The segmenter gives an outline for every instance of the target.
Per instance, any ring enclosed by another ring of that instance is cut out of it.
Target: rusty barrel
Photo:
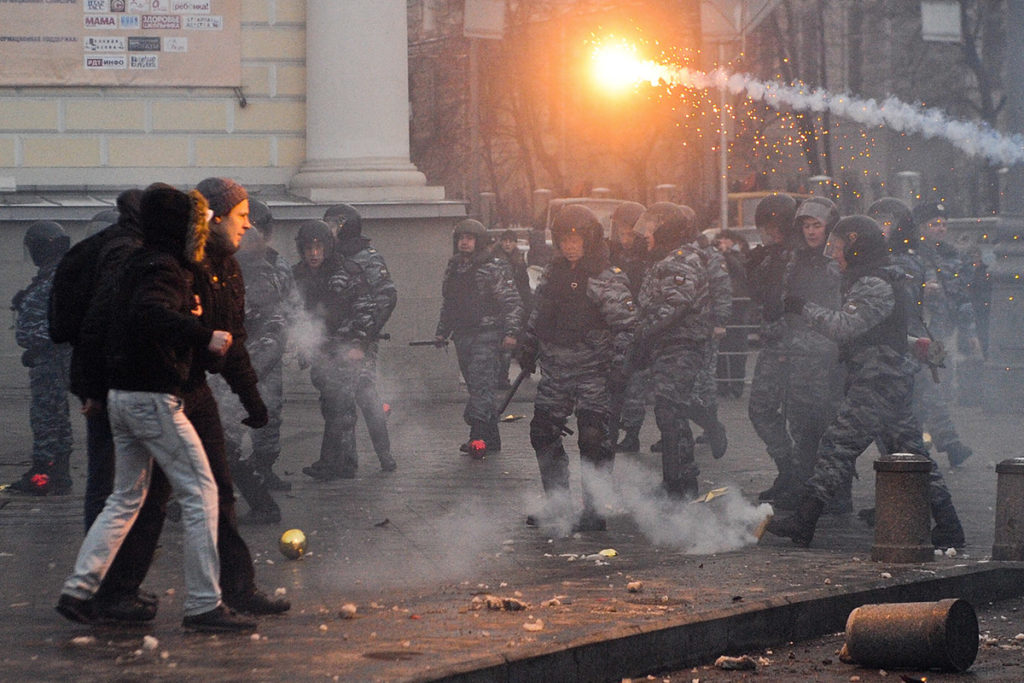
[[[914,563],[932,561],[934,556],[930,532],[929,479],[932,463],[927,457],[917,454],[895,453],[881,456],[873,463],[876,474],[876,516],[874,542],[871,553],[872,560],[893,563]]]
[[[846,626],[846,650],[851,659],[860,665],[873,668],[926,670],[933,669],[961,672],[965,671],[974,663],[979,645],[979,629],[975,611],[969,603],[961,599],[946,599],[935,602],[900,603],[865,605],[855,609],[849,615]]]
[[[995,538],[992,553],[993,560],[1024,561],[1024,458],[1005,459],[997,465],[997,488],[995,522]]]

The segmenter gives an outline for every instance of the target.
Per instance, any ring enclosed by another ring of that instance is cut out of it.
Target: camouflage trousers
[[[581,477],[585,514],[595,514],[593,492],[596,481],[602,479],[609,480],[615,456],[609,426],[611,403],[607,381],[610,368],[610,355],[579,345],[575,347],[558,347],[542,346],[538,364],[541,374],[536,393],[534,415],[530,425],[530,438],[537,457],[544,489],[549,495],[569,488],[568,457],[563,444],[563,436],[568,417],[575,412],[577,420],[578,443],[581,460],[589,466],[582,468]]]
[[[357,417],[356,392],[361,364],[344,359],[345,349],[339,349],[335,353],[322,357],[311,369],[311,382],[320,393],[320,407],[325,424],[321,447],[319,464],[346,476],[354,475],[358,465],[355,436]]]
[[[646,406],[652,395],[652,377],[649,367],[635,371],[629,379],[622,397],[619,421],[619,426],[628,431],[637,431],[642,427],[646,414]]]
[[[222,428],[225,456],[234,488],[241,494],[251,509],[262,512],[279,512],[279,507],[266,485],[263,470],[256,464],[255,453],[249,458],[243,458],[243,446],[245,435],[250,434],[254,448],[257,442],[257,434],[267,427],[255,431],[240,422],[247,415],[238,398],[219,375],[212,375],[208,382],[213,397],[216,402]],[[272,414],[271,402],[265,398],[268,410]],[[264,382],[260,381],[261,397],[266,397],[262,392]],[[277,411],[278,429],[280,422],[280,410]]]
[[[375,452],[381,459],[390,459],[391,448],[386,415],[377,388],[377,343],[371,343],[364,351],[365,355],[359,367],[355,398],[357,405],[363,416]]]
[[[662,462],[664,483],[669,490],[675,492],[682,481],[695,479],[700,472],[694,462],[694,442],[689,420],[702,420],[706,407],[699,404],[700,391],[698,387],[702,374],[709,371],[707,343],[695,341],[682,341],[663,346],[654,354],[651,369],[654,384],[655,412],[656,422],[662,437]]]
[[[29,369],[29,381],[31,400],[29,412],[29,421],[33,437],[32,456],[33,467],[48,473],[65,483],[70,483],[70,456],[72,449],[72,431],[68,398],[68,354],[59,354]]]
[[[847,380],[846,393],[838,407],[834,418],[825,430],[820,442],[817,462],[813,474],[807,484],[813,497],[827,503],[854,475],[856,460],[877,436],[888,453],[913,453],[929,457],[924,445],[920,426],[911,409],[914,379],[912,370],[892,367],[884,368],[875,366],[852,370]],[[952,507],[951,497],[937,465],[932,461],[929,490],[930,503],[934,516],[937,510],[946,510]]]
[[[283,393],[283,371],[281,363],[277,363],[268,371],[258,378],[258,388],[260,395],[267,407],[269,419],[267,425],[258,429],[251,429],[241,424],[241,419],[246,416],[240,403],[227,386],[219,377],[211,377],[210,385],[215,395],[224,420],[224,431],[227,449],[230,457],[234,454],[235,459],[241,459],[244,439],[247,433],[251,441],[252,451],[248,460],[255,469],[269,469],[280,455],[280,436],[284,398]]]
[[[934,383],[930,372],[925,366],[915,376],[913,410],[924,431],[929,432],[938,451],[944,452],[961,442],[950,412],[950,407],[953,400],[952,383],[952,372],[946,371],[941,383]],[[940,374],[945,371],[940,369]]]
[[[453,336],[460,370],[465,381],[469,395],[463,414],[464,420],[468,425],[479,424],[494,424],[497,420],[497,390],[499,376],[502,332],[495,330],[481,330],[477,331],[460,331]]]
[[[748,406],[748,416],[759,438],[764,442],[769,455],[781,471],[788,467],[803,472],[803,479],[810,475],[816,461],[818,442],[834,413],[836,401],[835,377],[837,368],[829,357],[788,352],[775,346],[764,348],[758,356],[751,385]]]

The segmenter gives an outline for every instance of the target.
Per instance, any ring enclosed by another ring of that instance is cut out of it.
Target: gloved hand
[[[794,296],[786,296],[783,301],[783,308],[785,313],[798,315],[802,314],[806,302],[802,297]]]
[[[536,366],[538,354],[538,349],[534,346],[526,344],[521,344],[517,349],[515,353],[516,360],[522,370],[532,374],[536,371]]]
[[[38,348],[31,348],[24,351],[21,357],[21,364],[25,367],[32,368],[42,363],[43,359],[43,354]]]
[[[241,420],[242,424],[254,429],[258,429],[266,425],[269,421],[269,414],[265,404],[260,396],[258,394],[253,398],[243,401],[243,406],[248,413],[247,417]]]

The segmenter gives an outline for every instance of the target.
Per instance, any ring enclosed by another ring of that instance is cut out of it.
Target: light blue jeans
[[[154,459],[164,472],[181,507],[184,532],[184,569],[186,589],[184,612],[186,616],[201,614],[217,607],[221,601],[217,540],[218,506],[217,489],[198,435],[184,413],[182,399],[170,394],[109,390],[107,405],[114,440],[116,459],[114,488],[99,516],[89,530],[79,552],[73,573],[64,584],[63,593],[82,599],[89,599],[95,594],[127,534],[133,525],[147,494]]]

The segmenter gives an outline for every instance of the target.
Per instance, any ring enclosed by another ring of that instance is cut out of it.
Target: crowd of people
[[[774,194],[759,202],[754,220],[763,243],[752,249],[736,230],[705,238],[691,208],[669,202],[620,204],[612,215],[610,238],[595,215],[583,205],[566,205],[554,216],[539,283],[531,288],[525,259],[511,230],[494,240],[481,222],[467,218],[456,225],[442,285],[442,304],[433,344],[453,343],[468,394],[463,416],[469,434],[458,450],[474,458],[501,451],[499,421],[513,357],[525,376],[540,372],[529,431],[546,503],[526,524],[594,532],[606,529],[606,511],[595,492],[610,488],[615,452],[636,452],[648,403],[653,403],[664,501],[669,505],[694,499],[699,491],[695,444],[703,440],[716,460],[728,451],[726,428],[718,418],[718,398],[743,395],[750,328],[760,345],[749,389],[748,417],[778,472],[774,483],[757,497],[792,515],[773,519],[766,530],[808,547],[821,514],[850,512],[856,458],[874,442],[881,452],[931,454],[923,432],[955,468],[972,455],[950,419],[950,382],[938,383],[945,348],[983,354],[965,266],[945,240],[945,206],[926,202],[912,208],[892,197],[876,201],[865,216],[841,216],[830,199]],[[343,203],[297,228],[295,266],[270,246],[274,224],[270,209],[230,178],[208,178],[188,192],[160,183],[119,195],[116,213],[96,217],[110,224],[74,246],[57,222],[31,224],[24,241],[39,273],[11,302],[31,388],[32,465],[9,489],[29,495],[61,495],[71,491],[69,391],[80,400],[87,430],[86,536],[56,608],[79,623],[151,621],[159,601],[141,588],[167,515],[178,517],[184,529],[185,628],[204,631],[245,631],[256,626],[247,615],[286,613],[291,604],[258,590],[252,558],[238,525],[277,523],[282,515],[272,493],[291,489],[272,469],[280,454],[284,351],[292,347],[318,393],[324,425],[319,458],[301,471],[318,482],[357,476],[356,426],[361,412],[382,471],[395,471],[385,408],[376,388],[378,343],[397,302],[397,290],[383,258],[363,235],[359,211]],[[935,547],[961,547],[966,542],[951,496],[933,459],[930,493]],[[568,456],[563,440],[575,432],[581,459],[582,506],[570,497]],[[242,518],[235,513],[235,488],[250,508]]]

